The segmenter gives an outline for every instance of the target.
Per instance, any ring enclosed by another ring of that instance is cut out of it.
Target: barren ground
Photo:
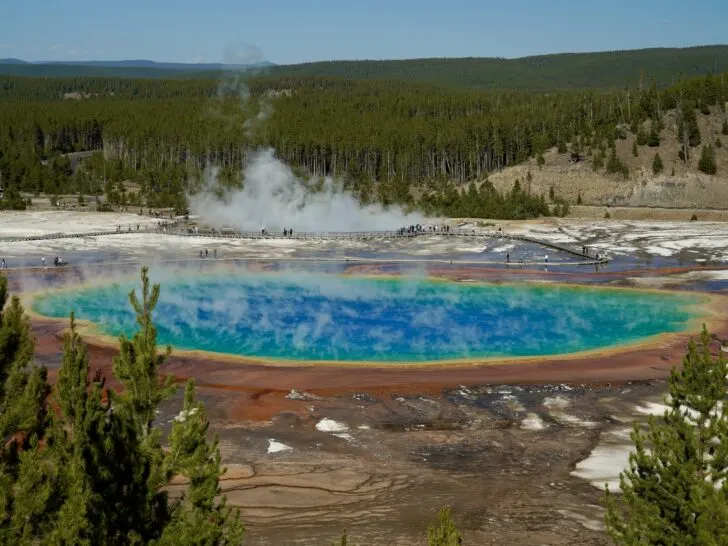
[[[489,177],[495,187],[502,191],[511,189],[517,178],[525,189],[548,197],[550,188],[554,188],[555,194],[564,198],[573,206],[581,194],[584,205],[605,206],[609,204],[613,206],[724,209],[728,208],[728,135],[721,135],[722,114],[715,112],[709,115],[696,114],[702,138],[701,146],[691,149],[691,157],[687,164],[678,158],[680,148],[674,111],[665,115],[665,127],[661,133],[661,143],[658,147],[638,146],[638,157],[633,156],[632,148],[637,136],[628,131],[626,139],[616,141],[617,157],[629,167],[629,178],[624,180],[621,175],[606,174],[603,168],[596,172],[592,168],[592,159],[584,149],[583,161],[571,163],[569,153],[559,154],[555,148],[544,154],[545,163],[540,169],[535,159],[523,164],[507,168]],[[701,148],[704,144],[714,144],[717,169],[716,175],[706,175],[697,169]],[[652,162],[658,152],[664,164],[664,171],[656,176],[652,171]],[[689,215],[668,218],[689,220]],[[644,123],[645,130],[649,133],[650,121]],[[650,219],[634,215],[629,219]],[[721,140],[721,147],[715,146],[717,139]],[[699,219],[715,219],[704,217],[698,214]]]

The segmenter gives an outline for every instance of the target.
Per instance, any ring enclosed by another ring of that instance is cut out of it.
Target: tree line
[[[430,209],[452,202],[472,181],[484,181],[488,174],[535,157],[541,166],[544,152],[554,146],[577,161],[591,155],[594,168],[616,176],[630,176],[613,143],[631,133],[647,145],[660,145],[666,112],[677,110],[682,159],[687,161],[702,142],[696,115],[721,115],[726,122],[725,104],[728,100],[728,87],[722,75],[707,75],[661,89],[654,82],[639,89],[537,93],[448,89],[413,83],[290,77],[211,81],[202,80],[42,79],[6,78],[0,92],[0,168],[3,187],[15,192],[104,194],[120,202],[184,208],[184,197],[198,190],[206,168],[217,166],[222,185],[241,186],[241,173],[254,149],[273,146],[280,158],[308,177],[336,177],[363,202],[399,203]],[[73,173],[62,155],[85,150],[104,152]],[[496,200],[483,207],[469,207],[475,216],[507,217],[517,204],[499,208]],[[133,196],[118,185],[127,179],[137,183],[141,191]],[[61,98],[74,89],[89,96],[77,100]],[[704,169],[711,172],[709,150]]]

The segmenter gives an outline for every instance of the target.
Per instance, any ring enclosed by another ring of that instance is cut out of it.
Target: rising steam
[[[190,210],[206,223],[219,226],[227,226],[246,231],[258,231],[265,227],[272,232],[290,228],[295,232],[308,231],[360,231],[395,230],[406,225],[424,222],[424,217],[415,213],[406,213],[399,207],[384,208],[379,205],[362,206],[353,195],[339,189],[332,179],[324,179],[323,190],[314,192],[310,191],[305,180],[296,177],[290,168],[275,157],[272,149],[256,152],[249,161],[244,173],[244,188],[220,197],[215,170],[208,171],[205,189],[190,198]]]
[[[217,180],[218,169],[212,167],[206,172],[203,191],[190,197],[190,211],[211,226],[230,227],[246,231],[258,231],[266,227],[270,232],[279,232],[285,229],[292,229],[296,232],[309,231],[365,231],[394,230],[410,224],[423,223],[424,219],[420,214],[408,214],[398,207],[384,208],[378,205],[362,206],[354,196],[341,190],[331,179],[324,180],[323,187],[314,192],[309,188],[315,184],[296,177],[290,168],[275,157],[272,148],[254,153],[248,162],[244,172],[244,190],[225,192]],[[249,115],[243,126],[246,135],[250,141],[272,113],[271,98],[276,93],[270,92],[253,101],[245,80],[252,72],[262,69],[264,56],[259,47],[242,42],[225,50],[224,61],[232,70],[220,80],[219,97],[237,96]],[[224,116],[223,112],[214,107],[220,103],[214,102],[211,115]]]

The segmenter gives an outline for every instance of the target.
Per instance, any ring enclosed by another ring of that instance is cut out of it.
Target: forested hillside
[[[574,162],[592,156],[595,168],[612,176],[629,177],[631,173],[615,151],[615,142],[636,134],[644,141],[659,142],[667,113],[675,117],[685,157],[711,152],[710,139],[701,140],[696,116],[725,116],[728,83],[722,74],[685,80],[664,90],[655,84],[615,91],[566,91],[555,93],[504,91],[485,92],[399,82],[310,78],[259,78],[251,81],[244,95],[238,81],[76,78],[64,79],[32,79],[8,77],[0,78],[0,171],[6,192],[5,207],[16,192],[105,194],[113,202],[184,207],[184,194],[196,191],[207,166],[220,167],[219,178],[224,185],[240,185],[240,173],[253,149],[273,146],[279,157],[309,176],[335,176],[364,202],[402,203],[452,215],[523,217],[547,213],[545,195],[528,195],[525,184],[513,195],[496,195],[488,184],[462,192],[457,188],[533,157],[539,166],[543,152],[553,147],[571,154]],[[73,173],[70,160],[60,154],[89,150],[101,150]],[[124,182],[138,183],[139,192],[127,191]]]
[[[653,79],[661,89],[683,79],[728,70],[728,45],[716,45],[686,48],[663,48],[587,53],[567,53],[535,56],[511,59],[497,58],[442,58],[391,60],[331,61],[277,66],[260,62],[249,75],[254,76],[262,70],[269,77],[328,77],[361,80],[394,80],[460,88],[542,91],[573,89],[612,89],[638,85],[641,79],[647,86]],[[115,77],[138,78],[216,78],[235,67],[220,65],[188,65],[142,61],[34,64],[0,59],[0,74],[33,77]]]
[[[654,79],[659,87],[667,87],[682,78],[689,78],[728,69],[728,46],[719,45],[703,47],[683,48],[661,48],[589,53],[569,53],[535,56],[512,59],[496,58],[480,58],[342,61],[319,62],[273,67],[269,74],[276,76],[301,77],[338,77],[350,79],[392,79],[441,85],[482,89],[504,89],[542,91],[565,89],[599,89],[622,88],[626,85],[636,86],[642,77],[647,81]]]

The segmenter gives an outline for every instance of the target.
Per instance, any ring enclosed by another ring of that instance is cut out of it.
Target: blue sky
[[[231,59],[231,50],[247,60],[265,59],[279,64],[336,59],[490,56],[511,57],[572,51],[590,51],[669,46],[680,47],[728,42],[728,0],[579,0],[446,0],[370,0],[365,2],[322,0],[120,0],[112,3],[101,0],[0,0],[0,57],[16,57],[27,60],[142,59],[182,62],[220,62]]]

